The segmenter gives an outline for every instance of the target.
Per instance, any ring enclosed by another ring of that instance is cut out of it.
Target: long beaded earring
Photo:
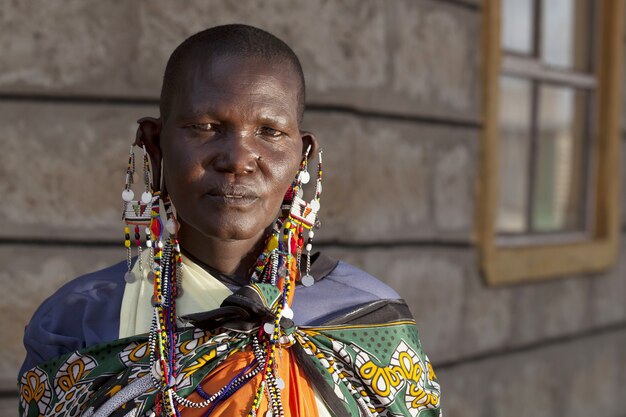
[[[135,282],[137,278],[131,269],[132,265],[132,257],[131,226],[133,230],[135,245],[137,249],[137,260],[140,272],[143,273],[142,256],[142,250],[140,228],[149,226],[152,218],[152,207],[156,204],[158,207],[158,194],[155,198],[152,193],[151,174],[149,160],[145,147],[143,147],[143,173],[145,188],[140,200],[134,200],[135,195],[132,188],[136,171],[135,155],[133,145],[131,145],[130,150],[126,174],[125,186],[122,192],[123,208],[123,215],[125,238],[124,244],[127,251],[127,271],[124,278],[127,283]],[[151,247],[150,240],[146,238],[146,246]]]
[[[296,230],[298,237],[298,249],[301,251],[303,247],[306,252],[306,261],[304,274],[300,280],[303,286],[309,287],[315,283],[314,278],[310,275],[312,244],[314,234],[313,227],[319,227],[318,213],[321,207],[320,200],[322,189],[322,149],[318,154],[318,168],[315,193],[312,199],[308,202],[303,199],[302,185],[307,184],[310,180],[310,175],[308,172],[307,162],[310,149],[309,147],[306,152],[296,181],[294,185],[293,199],[289,211],[289,216],[298,226]],[[304,235],[305,229],[307,232],[307,242],[304,246]],[[300,260],[300,252],[298,257]]]

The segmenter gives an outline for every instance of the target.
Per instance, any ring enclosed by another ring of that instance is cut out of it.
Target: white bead
[[[265,333],[269,334],[273,334],[275,327],[273,323],[269,323],[269,322],[264,324],[263,328],[265,332]]]
[[[318,211],[320,208],[320,204],[318,200],[314,199],[310,201],[310,207],[313,209],[311,210]]]
[[[153,247],[152,246],[152,242],[149,238],[147,241],[146,239],[146,246],[149,248]]]
[[[166,225],[166,230],[172,235],[176,233],[176,223],[174,219],[172,218],[171,218],[167,220]]]
[[[276,377],[276,386],[279,390],[283,390],[285,387],[285,382],[281,379],[283,378],[278,377],[277,379]]]
[[[124,276],[125,282],[130,284],[131,283],[135,282],[136,280],[135,274],[131,271],[127,271]]]
[[[303,194],[303,190],[302,188],[298,188],[297,193],[296,191],[296,196],[300,198],[302,198],[304,193]]]
[[[151,233],[151,231],[149,227],[146,227],[145,229],[145,233],[148,235],[152,234]]]
[[[313,244],[310,243],[306,244],[305,248],[307,252],[310,252],[312,249],[312,245]]]
[[[308,237],[312,239],[313,238],[315,234],[313,230],[309,230],[308,235]]]
[[[134,193],[133,191],[129,189],[125,189],[122,193],[122,197],[123,201],[128,202],[132,201],[134,197]]]
[[[152,199],[152,195],[151,193],[146,191],[147,192],[143,192],[141,198],[142,203],[147,204],[149,204],[150,203]]]
[[[300,180],[303,184],[307,184],[310,180],[310,174],[307,172],[309,171],[302,171],[300,174]]]
[[[286,318],[291,320],[294,316],[294,312],[293,311],[290,307],[286,305],[282,311],[282,316]]]
[[[301,280],[302,285],[306,287],[309,287],[313,285],[315,281],[314,278],[310,275],[305,275]]]
[[[322,183],[320,182],[318,182],[317,186],[317,190],[321,195],[322,191]]]
[[[162,241],[158,241],[157,245],[159,249],[161,249],[165,246],[164,245]]]
[[[159,361],[155,361],[151,369],[152,376],[157,380],[160,380],[162,375],[163,375],[163,372]]]

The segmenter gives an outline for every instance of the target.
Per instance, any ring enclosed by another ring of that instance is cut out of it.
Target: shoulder
[[[126,269],[126,263],[122,262],[110,267],[78,277],[64,285],[42,303],[36,311],[25,329],[24,342],[27,354],[22,370],[28,369],[38,364],[71,351],[102,342],[116,339],[119,328],[119,312],[125,286],[123,276]]]
[[[292,307],[295,313],[294,317],[297,324],[302,325],[317,325],[337,316],[351,311],[364,304],[382,300],[396,300],[402,298],[393,289],[368,273],[343,261],[333,261],[333,267],[320,276],[315,276],[316,280],[315,284],[310,287],[297,286]]]
[[[85,302],[94,302],[100,304],[108,304],[112,301],[109,297],[118,295],[119,290],[124,291],[124,281],[123,277],[126,269],[126,262],[121,262],[104,269],[86,274],[69,281],[44,301],[36,312],[33,318],[37,318],[43,315],[60,311],[71,310],[76,307],[80,306],[84,307]]]
[[[368,273],[343,261],[339,261],[336,267],[322,282],[326,281],[328,283],[332,282],[343,287],[347,290],[353,292],[362,292],[370,295],[371,299],[400,299],[399,294],[389,286]]]

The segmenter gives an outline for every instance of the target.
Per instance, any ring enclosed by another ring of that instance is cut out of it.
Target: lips
[[[254,203],[259,197],[258,193],[252,188],[248,186],[232,184],[225,184],[223,185],[215,186],[208,191],[206,195],[213,201],[219,204],[231,206],[245,206]]]

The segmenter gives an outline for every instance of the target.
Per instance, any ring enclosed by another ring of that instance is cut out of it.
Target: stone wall
[[[288,42],[302,59],[308,83],[308,110],[303,127],[316,133],[325,148],[325,179],[319,247],[385,280],[406,298],[416,318],[425,349],[433,361],[442,385],[446,416],[625,416],[619,402],[626,390],[626,256],[607,273],[499,288],[488,288],[479,274],[477,250],[472,241],[480,133],[480,46],[481,8],[479,0],[311,1],[188,1],[185,7],[162,0],[147,2],[55,0],[44,2],[5,2],[0,13],[0,144],[0,193],[7,197],[0,209],[0,280],[6,288],[0,294],[0,308],[5,318],[1,331],[3,360],[0,364],[0,415],[16,415],[16,377],[23,355],[20,339],[24,326],[38,304],[58,286],[75,276],[123,259],[119,201],[128,150],[139,116],[156,115],[161,74],[170,51],[189,34],[220,23],[243,22],[266,28]]]

